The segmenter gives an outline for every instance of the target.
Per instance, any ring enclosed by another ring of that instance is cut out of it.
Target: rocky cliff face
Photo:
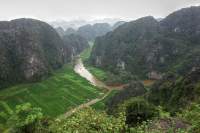
[[[19,19],[6,22],[0,22],[0,88],[12,84],[19,82],[29,81],[36,81],[48,75],[52,70],[60,68],[64,62],[64,58],[66,57],[66,53],[64,53],[64,45],[61,39],[57,33],[52,27],[45,23],[37,20],[29,19]]]
[[[86,39],[81,36],[75,34],[71,34],[69,35],[65,35],[63,38],[65,49],[69,51],[65,53],[68,53],[68,57],[70,57],[69,60],[72,60],[74,56],[78,55],[79,54],[85,49],[89,47],[89,45]]]
[[[64,31],[65,30],[60,27],[56,28],[57,33],[59,34],[64,44],[63,51],[65,58],[64,57],[64,62],[68,62],[72,60],[73,60],[74,56],[78,55],[79,54],[85,49],[89,47],[89,45],[87,39],[78,34],[77,33],[74,29],[70,28],[68,28],[68,29]]]
[[[178,73],[182,74],[190,70],[194,67],[199,66],[200,54],[199,55],[200,48],[199,43],[200,11],[200,7],[191,7],[173,13],[161,21],[159,22],[152,17],[145,17],[122,25],[113,31],[109,33],[102,37],[97,38],[90,58],[91,63],[95,65],[114,72],[122,69],[140,77],[141,78],[159,79],[163,77],[163,73],[170,71],[178,71]]]
[[[185,8],[176,12],[173,13],[168,16],[160,22],[160,23],[164,30],[165,28],[165,32],[171,33],[175,33],[177,37],[182,37],[182,39],[190,39],[192,37],[193,40],[192,41],[194,42],[198,40],[199,41],[200,39],[198,38],[197,38],[200,34],[200,22],[199,24],[200,16],[200,7],[191,7],[189,8]]]

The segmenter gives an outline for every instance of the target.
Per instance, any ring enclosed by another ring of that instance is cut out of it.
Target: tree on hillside
[[[126,123],[132,126],[138,126],[136,125],[143,123],[141,122],[146,121],[153,118],[154,117],[159,116],[159,113],[155,106],[149,103],[145,100],[142,98],[134,98],[134,100],[133,98],[126,107]]]
[[[33,106],[29,103],[24,103],[26,104],[18,105],[17,105],[15,110],[14,112],[10,117],[7,122],[8,126],[9,124],[11,128],[11,132],[20,133],[27,133],[42,132],[44,133],[44,127],[42,127],[42,123],[43,115],[40,108],[32,107]]]

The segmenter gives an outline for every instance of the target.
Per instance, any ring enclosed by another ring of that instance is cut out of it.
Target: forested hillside
[[[180,10],[171,14],[161,21],[159,22],[152,17],[146,17],[130,22],[124,24],[112,32],[102,37],[97,37],[90,59],[92,64],[101,67],[114,73],[120,69],[130,72],[134,75],[136,75],[141,78],[157,79],[161,79],[164,73],[170,71],[178,71],[178,74],[184,74],[184,72],[190,71],[194,67],[199,65],[199,32],[199,23],[200,7],[192,7]]]
[[[68,58],[65,58],[69,61],[68,62],[73,60],[74,57],[79,54],[87,48],[89,47],[88,41],[86,39],[79,35],[75,34],[71,34],[69,35],[65,35],[62,37],[62,41],[63,39],[65,49],[69,51],[65,53],[69,54],[68,55]]]
[[[189,105],[194,102],[199,103],[200,101],[200,68],[195,68],[197,69],[194,69],[183,76],[178,76],[175,74],[169,73],[171,74],[166,75],[163,79],[157,82],[152,86],[148,95],[148,100],[154,103],[154,104],[163,106],[167,110],[170,112],[174,113],[175,112],[180,111],[185,108]]]

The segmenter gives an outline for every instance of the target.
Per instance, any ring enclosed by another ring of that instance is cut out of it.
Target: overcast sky
[[[29,17],[47,21],[57,20],[86,19],[90,19],[113,18],[128,18],[134,19],[145,16],[150,15],[157,17],[164,17],[175,10],[193,5],[200,5],[200,0],[0,0],[0,20],[4,20],[17,18],[24,17]]]

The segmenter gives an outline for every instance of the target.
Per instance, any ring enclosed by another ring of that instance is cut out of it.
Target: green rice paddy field
[[[9,114],[16,105],[28,102],[32,104],[33,106],[42,108],[44,114],[47,115],[55,117],[67,111],[76,106],[95,98],[99,97],[103,95],[102,90],[99,89],[93,86],[85,79],[81,77],[73,71],[73,69],[72,65],[68,64],[69,65],[66,65],[60,70],[56,72],[52,76],[45,80],[37,83],[19,85],[9,88],[0,91],[0,123],[1,121],[2,123],[6,113]]]

